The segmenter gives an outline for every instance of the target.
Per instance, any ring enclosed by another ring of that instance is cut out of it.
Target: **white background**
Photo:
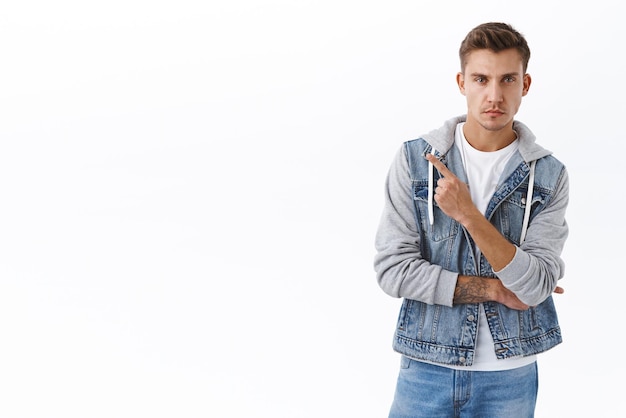
[[[385,417],[392,398],[400,358],[390,348],[400,301],[384,294],[376,284],[372,265],[374,236],[382,206],[384,176],[401,142],[417,137],[466,110],[455,84],[458,45],[471,28],[490,19],[509,22],[526,35],[532,51],[529,69],[534,81],[517,117],[531,127],[542,144],[568,165],[571,177],[570,236],[564,255],[568,267],[562,284],[567,294],[556,296],[565,343],[540,356],[540,393],[536,417],[613,417],[622,409],[623,346],[623,189],[624,43],[626,32],[618,1],[477,3],[445,1],[176,1],[116,0],[100,1],[3,1],[0,10],[0,418],[191,417]]]

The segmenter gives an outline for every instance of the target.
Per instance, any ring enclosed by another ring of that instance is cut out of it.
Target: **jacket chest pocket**
[[[527,187],[520,187],[510,194],[507,198],[503,200],[500,206],[500,210],[496,211],[492,217],[492,221],[505,236],[512,242],[519,246],[521,235],[524,216],[528,205],[530,204],[530,222],[534,216],[545,204],[545,196],[539,191],[534,191],[531,202],[527,201]]]
[[[459,231],[459,224],[444,213],[433,199],[432,206],[434,221],[433,225],[430,225],[429,218],[428,185],[427,181],[414,181],[412,189],[416,216],[424,238],[436,242],[443,241],[455,237]]]

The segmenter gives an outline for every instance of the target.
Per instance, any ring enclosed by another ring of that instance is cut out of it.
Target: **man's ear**
[[[531,83],[532,80],[530,75],[529,74],[525,74],[523,78],[523,87],[522,96],[524,96],[528,93]]]
[[[463,73],[459,72],[456,76],[456,80],[459,90],[462,95],[465,95],[464,78],[464,77]]]

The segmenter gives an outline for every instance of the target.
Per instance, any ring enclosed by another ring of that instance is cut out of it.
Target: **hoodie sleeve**
[[[374,260],[374,268],[378,282],[383,291],[392,296],[417,300],[429,304],[452,305],[458,274],[444,269],[423,259],[420,250],[420,239],[415,219],[412,195],[412,184],[406,154],[406,148],[402,147],[397,153],[388,173],[385,185],[384,207],[375,239],[376,254]]]
[[[521,301],[531,306],[535,306],[542,302],[552,294],[557,285],[558,280],[564,276],[564,264],[561,255],[568,233],[568,226],[565,220],[565,214],[569,197],[569,180],[567,170],[563,168],[554,196],[548,206],[533,218],[529,225],[525,241],[517,248],[513,259],[506,267],[495,273],[505,286],[516,294]]]

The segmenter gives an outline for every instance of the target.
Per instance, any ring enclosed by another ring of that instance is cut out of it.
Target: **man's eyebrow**
[[[501,75],[500,78],[503,78],[512,76],[516,76],[516,77],[520,76],[520,73],[518,72],[512,72],[510,73],[506,73]],[[482,73],[476,72],[470,74],[471,77],[479,77],[488,78],[491,77],[487,75]]]

